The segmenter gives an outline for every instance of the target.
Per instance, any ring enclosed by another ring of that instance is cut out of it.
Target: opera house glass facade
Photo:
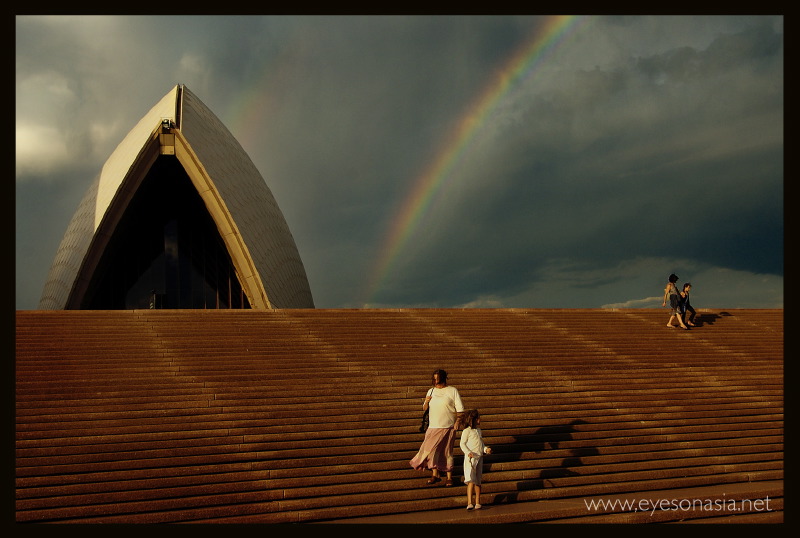
[[[269,188],[243,149],[212,112],[183,85],[174,87],[134,128],[118,146],[88,190],[71,221],[55,257],[40,302],[39,309],[110,309],[313,308],[313,301],[302,261],[288,226]]]
[[[182,167],[174,156],[160,156],[138,189],[105,249],[85,295],[81,308],[98,310],[148,308],[249,308],[230,257],[211,217]]]

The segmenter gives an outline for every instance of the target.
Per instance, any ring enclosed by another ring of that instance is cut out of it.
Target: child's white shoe
[[[473,504],[468,504],[466,508],[466,510],[473,510],[474,507]]]
[[[474,507],[475,510],[477,510],[481,509],[482,505],[480,504],[475,504]]]

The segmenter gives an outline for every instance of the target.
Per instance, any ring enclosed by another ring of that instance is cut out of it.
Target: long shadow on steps
[[[506,445],[492,446],[491,462],[487,461],[485,465],[485,472],[490,473],[493,464],[518,461],[523,452],[545,453],[549,450],[558,450],[563,442],[572,440],[578,424],[588,424],[586,420],[576,419],[567,424],[546,426],[536,429],[533,433],[514,436],[514,442]],[[519,492],[541,489],[545,488],[551,479],[581,475],[573,469],[584,464],[581,458],[599,454],[598,448],[592,447],[578,447],[570,450],[570,455],[564,458],[558,466],[542,469],[539,474],[540,478],[533,480],[522,480],[516,483],[516,491],[495,494],[494,504],[511,503],[518,501]]]
[[[712,325],[721,317],[731,316],[731,314],[727,312],[720,312],[720,314],[706,313],[698,313],[696,317],[695,316],[694,322],[697,327],[700,327],[704,325]]]

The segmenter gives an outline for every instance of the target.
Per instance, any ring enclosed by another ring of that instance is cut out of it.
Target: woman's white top
[[[457,412],[463,412],[464,408],[458,390],[453,386],[447,386],[443,388],[433,388],[431,392],[431,399],[429,403],[429,428],[450,428],[454,426]]]

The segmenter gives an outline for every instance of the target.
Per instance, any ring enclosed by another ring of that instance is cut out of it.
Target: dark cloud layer
[[[783,18],[762,16],[650,17],[591,17],[578,23],[523,80],[516,81],[484,119],[411,236],[381,280],[375,275],[393,225],[419,177],[441,155],[459,123],[525,41],[545,28],[546,18],[492,16],[122,17],[18,17],[16,22],[17,150],[16,205],[17,309],[36,308],[50,262],[80,198],[122,136],[176,83],[184,83],[218,115],[247,150],[275,195],[297,241],[318,307],[405,306],[565,307],[658,306],[665,279],[671,271],[694,283],[699,307],[783,307]]]

